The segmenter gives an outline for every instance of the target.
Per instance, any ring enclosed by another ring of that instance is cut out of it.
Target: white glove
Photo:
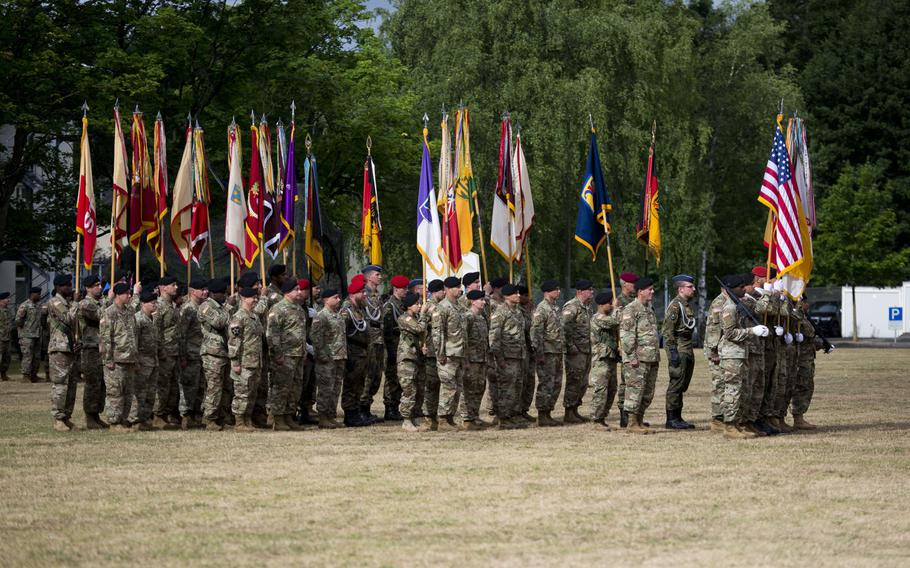
[[[769,330],[766,326],[762,325],[757,325],[751,328],[753,335],[760,337],[765,337],[769,335]]]
[[[804,337],[802,333],[798,332],[795,335],[795,339],[797,343],[801,343],[804,341]]]
[[[769,282],[765,282],[763,285],[763,289],[768,292],[771,292],[773,289],[773,285]]]
[[[317,311],[314,309],[316,308],[309,307],[308,310],[308,314],[310,318],[315,318],[317,314]]]
[[[773,289],[776,291],[780,292],[784,290],[784,285],[782,281],[783,280],[776,280],[773,285]]]
[[[788,333],[784,335],[784,340],[787,345],[791,344],[793,341],[793,335],[789,333]]]
[[[779,337],[784,335],[784,328],[781,326],[775,326],[774,330],[776,335]]]
[[[306,344],[306,350],[309,355],[314,356],[315,351],[314,348],[311,344]]]

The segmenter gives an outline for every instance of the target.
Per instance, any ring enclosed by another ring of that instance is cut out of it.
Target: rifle
[[[734,303],[738,311],[750,320],[756,325],[763,325],[757,318],[753,312],[746,306],[742,302],[729,287],[724,284],[716,275],[715,278],[727,295]]]
[[[805,318],[810,324],[815,332],[816,336],[822,341],[823,346],[823,350],[825,354],[829,354],[837,348],[826,338],[820,333],[815,323],[809,317],[807,313]]]

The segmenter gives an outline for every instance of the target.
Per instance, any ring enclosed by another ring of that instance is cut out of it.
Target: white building
[[[901,287],[890,288],[856,287],[856,316],[858,327],[858,338],[893,338],[905,333],[910,333],[910,323],[908,323],[908,310],[910,310],[910,281],[903,283]],[[853,337],[853,294],[851,286],[844,286],[841,292],[842,304],[841,331],[843,337]]]

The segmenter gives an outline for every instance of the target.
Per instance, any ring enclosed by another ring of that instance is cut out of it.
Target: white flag
[[[194,189],[194,169],[192,157],[193,135],[193,128],[188,125],[186,129],[185,140],[185,145],[177,176],[175,180],[172,200],[170,229],[171,239],[178,254],[184,264],[188,263],[192,253],[191,234],[192,209]]]
[[[535,214],[531,189],[528,175],[527,166],[519,133],[516,137],[516,141],[512,161],[514,196],[515,201],[514,224],[514,231],[516,242],[516,259],[520,259],[523,253],[524,242],[528,235],[533,224]]]
[[[225,243],[227,247],[239,262],[243,262],[245,247],[245,226],[247,215],[247,204],[244,191],[241,171],[242,167],[239,130],[233,124],[229,130],[229,173],[227,193],[225,232]]]

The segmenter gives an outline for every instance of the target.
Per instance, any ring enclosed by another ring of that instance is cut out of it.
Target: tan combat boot
[[[723,421],[712,417],[710,424],[710,431],[713,432],[724,433],[724,425]]]
[[[290,426],[286,423],[284,415],[271,415],[272,429],[275,431],[289,431],[291,430]]]
[[[245,415],[240,417],[235,426],[234,430],[238,432],[253,432],[257,429],[253,425],[250,416]]]
[[[55,420],[53,426],[53,430],[57,432],[70,432],[71,430],[66,424],[63,420]]]
[[[121,422],[121,423],[112,424],[109,430],[112,432],[121,433],[127,433],[132,431],[131,427],[126,424]]]
[[[555,427],[560,426],[560,423],[552,418],[550,411],[545,411],[541,410],[538,413],[537,423],[539,427]]]
[[[153,420],[152,424],[155,429],[166,429],[169,425],[167,421],[164,417],[160,416],[155,416]]]
[[[813,430],[817,429],[817,426],[808,422],[804,419],[803,415],[793,415],[793,428],[799,430]]]
[[[192,429],[194,425],[194,421],[191,416],[187,415],[182,417],[181,422],[181,430],[187,430]]]
[[[732,423],[724,423],[724,437],[727,439],[734,439],[736,440],[752,438],[755,436],[741,430],[737,428],[735,424],[731,422]]]
[[[606,418],[596,420],[598,419],[592,419],[591,423],[593,424],[598,431],[606,431],[608,432],[613,430],[606,421]]]
[[[627,428],[627,432],[645,435],[652,434],[654,431],[647,427],[643,426],[642,421],[640,415],[629,414],[629,423]]]
[[[754,433],[746,428],[746,426],[741,422],[735,424],[735,428],[740,432],[747,438],[754,438],[758,437],[758,434]]]
[[[480,431],[484,429],[475,423],[475,421],[467,420],[462,422],[460,429],[464,431]]]
[[[217,420],[207,419],[204,419],[205,431],[223,431],[223,426],[218,423]]]

